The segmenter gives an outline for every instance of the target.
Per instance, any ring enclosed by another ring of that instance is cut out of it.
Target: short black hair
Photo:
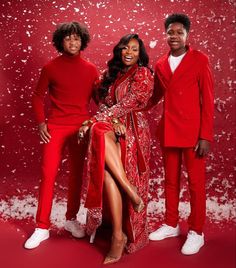
[[[79,50],[84,50],[87,46],[90,40],[90,35],[86,26],[78,22],[72,21],[74,22],[68,22],[57,25],[57,28],[53,34],[53,36],[52,40],[53,44],[59,53],[64,51],[63,46],[63,39],[67,36],[69,36],[73,34],[80,36],[81,40],[81,49]]]
[[[164,24],[165,28],[166,31],[167,29],[168,28],[170,24],[175,23],[179,23],[183,24],[183,25],[187,32],[189,32],[191,23],[189,17],[187,15],[179,13],[176,13],[169,15],[165,20]]]

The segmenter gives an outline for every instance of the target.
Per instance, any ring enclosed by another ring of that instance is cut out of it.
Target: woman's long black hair
[[[144,46],[144,45],[143,41],[139,38],[138,34],[130,34],[123,36],[113,50],[113,58],[107,62],[108,69],[105,73],[100,87],[98,90],[98,95],[100,99],[102,99],[106,97],[108,93],[109,86],[115,81],[119,72],[121,72],[125,65],[123,64],[121,54],[123,48],[128,44],[131,39],[135,39],[138,41],[139,45],[139,56],[138,65],[141,66],[148,67],[149,59],[149,57]]]

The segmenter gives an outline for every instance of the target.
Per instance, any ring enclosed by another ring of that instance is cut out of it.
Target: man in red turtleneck
[[[42,173],[42,180],[40,186],[39,200],[36,218],[36,228],[34,232],[25,244],[25,248],[32,249],[36,247],[44,240],[49,239],[50,216],[53,197],[53,188],[56,176],[61,159],[64,147],[68,147],[70,166],[70,172],[65,229],[69,231],[76,237],[83,237],[85,233],[76,220],[76,215],[79,209],[80,203],[80,194],[83,171],[83,166],[86,150],[86,144],[82,143],[78,145],[76,135],[83,121],[90,118],[88,108],[91,97],[95,96],[95,84],[98,79],[98,73],[95,66],[81,57],[80,52],[86,48],[90,38],[88,31],[86,27],[77,22],[65,23],[59,25],[53,35],[53,44],[57,50],[62,54],[51,61],[43,67],[37,86],[33,94],[33,107],[39,127],[39,134],[43,144]],[[51,104],[47,120],[44,111],[44,96],[48,92]]]

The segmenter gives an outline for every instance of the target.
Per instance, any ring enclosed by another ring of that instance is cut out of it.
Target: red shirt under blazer
[[[170,53],[158,60],[155,70],[155,88],[154,92],[156,101],[158,101],[164,96],[163,116],[160,125],[160,138],[163,146],[172,147],[191,147],[195,146],[198,140],[201,139],[212,141],[213,137],[213,83],[211,71],[209,65],[208,57],[204,54],[200,52],[187,47],[188,49],[186,54],[174,72],[172,74],[168,60]]]

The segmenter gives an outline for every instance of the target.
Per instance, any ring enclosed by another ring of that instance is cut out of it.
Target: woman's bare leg
[[[110,172],[105,171],[104,185],[109,205],[109,207],[111,215],[113,230],[113,235],[119,239],[121,239],[123,234],[122,229],[122,198],[119,190],[115,182],[109,173]]]
[[[142,210],[144,206],[142,200],[137,193],[135,189],[132,185],[127,178],[121,159],[119,148],[116,143],[116,138],[114,132],[109,131],[105,135],[105,161],[107,166],[111,172],[113,176],[119,184],[123,190],[124,190],[131,200],[134,206],[134,209],[138,212]]]
[[[109,173],[109,172],[105,171],[104,186],[108,200],[111,215],[112,221],[112,225],[113,229],[111,245],[109,252],[106,257],[104,261],[104,264],[108,264],[116,262],[121,258],[123,251],[127,241],[127,238],[123,232],[122,227],[122,198],[119,190],[115,182]]]

